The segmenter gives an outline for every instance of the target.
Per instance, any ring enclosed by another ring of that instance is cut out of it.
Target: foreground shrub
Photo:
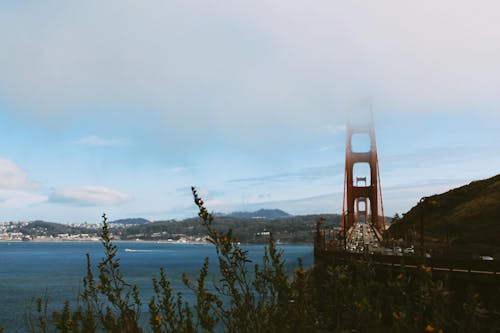
[[[207,234],[207,239],[214,245],[217,255],[220,280],[207,287],[206,281],[209,270],[209,261],[207,257],[195,282],[183,274],[183,282],[196,295],[196,303],[192,305],[185,302],[181,293],[175,294],[164,270],[160,270],[159,277],[152,280],[155,295],[148,304],[149,314],[149,329],[154,332],[205,332],[222,331],[226,332],[303,331],[312,327],[310,322],[303,319],[313,309],[305,302],[304,291],[306,275],[299,261],[299,266],[291,280],[287,275],[281,250],[277,249],[271,236],[261,265],[251,263],[246,250],[242,249],[230,230],[217,232],[213,227],[213,216],[209,213],[193,187],[194,200],[199,209],[199,216]],[[51,317],[47,315],[47,297],[42,297],[36,300],[37,307],[31,318],[32,330],[38,332],[54,331],[67,332],[142,332],[140,325],[142,303],[136,286],[126,282],[120,269],[120,261],[117,255],[117,248],[112,242],[106,217],[104,214],[101,237],[105,255],[97,267],[97,279],[91,266],[90,257],[87,253],[87,271],[83,281],[83,290],[74,307],[67,301],[61,310],[53,312]]]
[[[112,242],[105,214],[101,237],[105,255],[98,265],[96,278],[87,254],[87,271],[83,281],[83,291],[74,305],[67,301],[60,310],[47,315],[47,297],[36,299],[36,307],[31,319],[31,331],[40,332],[165,332],[342,332],[354,330],[360,332],[439,332],[443,331],[480,332],[496,332],[500,316],[498,308],[485,306],[476,292],[464,298],[458,298],[445,288],[443,282],[433,280],[431,270],[423,265],[415,272],[386,272],[381,275],[369,259],[347,261],[328,266],[317,265],[313,270],[304,271],[301,260],[291,277],[287,272],[281,250],[277,249],[271,235],[260,265],[251,263],[246,250],[242,249],[230,230],[220,231],[213,228],[214,219],[193,187],[194,202],[198,206],[200,219],[209,240],[215,247],[219,279],[207,285],[209,258],[205,260],[196,279],[183,275],[182,280],[195,296],[195,304],[188,304],[180,292],[175,293],[165,271],[161,269],[158,276],[152,279],[154,295],[148,303],[149,315],[147,319],[141,313],[142,304],[137,286],[127,283],[121,272],[117,248]]]

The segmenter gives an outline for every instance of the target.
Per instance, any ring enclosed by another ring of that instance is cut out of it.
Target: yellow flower
[[[161,322],[162,317],[161,319],[161,317],[157,315],[155,318],[155,319],[157,322]]]
[[[394,311],[392,314],[393,318],[397,320],[401,319],[400,318],[399,314],[397,313],[399,312]]]
[[[404,278],[404,274],[400,273],[397,277],[398,280],[400,280]]]
[[[424,331],[427,332],[434,332],[434,327],[429,324],[425,327]]]

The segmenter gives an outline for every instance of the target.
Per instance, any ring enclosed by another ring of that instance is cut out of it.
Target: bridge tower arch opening
[[[355,199],[355,208],[354,212],[355,216],[354,217],[355,221],[362,223],[368,223],[371,216],[369,209],[370,205],[370,202],[369,198],[364,197],[360,197],[360,198]]]

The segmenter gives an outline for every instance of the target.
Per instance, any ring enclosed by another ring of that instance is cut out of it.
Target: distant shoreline
[[[160,240],[158,241],[152,240],[112,240],[113,243],[148,243],[169,244],[192,245],[213,245],[209,242],[191,241],[182,241],[184,242]],[[27,241],[19,240],[5,240],[1,239],[0,243],[100,243],[102,240],[53,240],[55,239],[47,240],[31,240]],[[281,245],[304,246],[312,246],[314,243],[280,243],[275,244],[279,246]],[[238,245],[263,245],[267,246],[267,243],[241,243]]]
[[[1,239],[0,243],[9,243],[13,242],[18,243],[99,243],[102,241],[99,239],[85,239],[77,240],[73,239],[69,240],[61,239],[43,239],[27,240],[29,241],[23,240],[5,240]],[[159,241],[153,240],[119,240],[113,239],[112,242],[115,243],[150,243],[173,244],[195,244],[210,245],[210,242],[192,241],[177,241],[157,240]]]

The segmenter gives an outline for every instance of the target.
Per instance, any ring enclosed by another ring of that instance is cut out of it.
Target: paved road
[[[372,229],[366,222],[356,222],[353,226],[347,233],[347,250],[351,252],[377,251],[381,248],[377,238]]]

